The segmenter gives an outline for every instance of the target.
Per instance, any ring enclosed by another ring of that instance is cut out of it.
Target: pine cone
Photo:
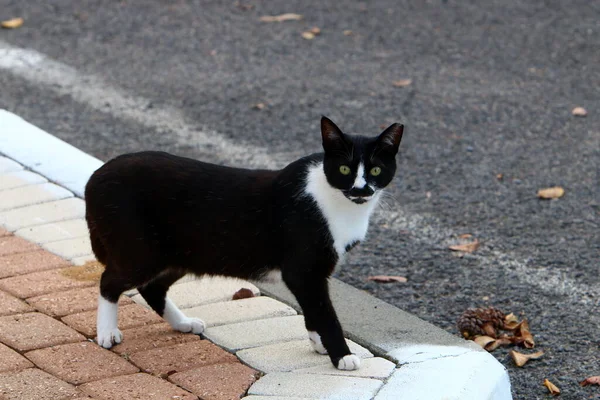
[[[458,329],[464,338],[469,339],[478,335],[485,335],[496,338],[497,334],[496,329],[502,329],[504,325],[504,313],[501,311],[493,307],[489,307],[487,308],[469,308],[460,316],[457,322]]]

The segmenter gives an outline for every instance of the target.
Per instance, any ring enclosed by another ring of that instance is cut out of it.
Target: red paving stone
[[[239,363],[236,364],[231,363],[227,364],[216,364],[170,375],[168,379],[172,382],[199,396],[203,400],[225,400],[238,399],[243,398],[249,388],[257,380],[258,372],[246,366]]]
[[[96,309],[99,292],[98,286],[75,289],[62,292],[47,294],[26,299],[27,302],[38,310],[54,317],[60,317],[72,314]],[[122,305],[133,304],[132,299],[122,295],[119,303]]]
[[[139,373],[138,374],[122,376],[115,378],[111,378],[84,384],[78,387],[80,390],[90,395],[99,400],[138,400],[142,399],[155,400],[171,399],[192,400],[198,400],[196,396],[162,379],[147,374]]]
[[[179,372],[208,365],[220,363],[240,363],[236,357],[210,342],[206,340],[201,340],[165,347],[143,351],[129,355],[130,361],[139,367],[145,372],[148,372],[158,376],[163,376],[168,373]]]
[[[0,256],[33,251],[40,250],[40,247],[33,243],[16,236],[11,235],[9,236],[0,237]]]
[[[4,278],[8,277],[57,268],[69,266],[70,264],[62,258],[55,255],[44,250],[30,252],[13,254],[0,257],[0,278]]]
[[[36,364],[36,366],[57,377],[75,385],[105,378],[135,373],[139,371],[138,369],[123,358],[107,350],[101,348],[94,343],[87,341],[85,342],[75,343],[51,347],[26,353],[25,355],[28,359]]]
[[[81,396],[81,393],[73,386],[43,371],[34,368],[30,368],[18,372],[6,373],[0,374],[0,399],[5,400],[54,400],[73,399]]]
[[[33,311],[34,309],[21,300],[7,293],[0,291],[0,316],[22,313]]]
[[[11,235],[11,233],[3,228],[1,226],[0,229],[0,237],[3,237]]]
[[[31,367],[34,365],[25,358],[13,350],[6,346],[0,343],[0,373],[1,373],[19,370]]]
[[[200,340],[198,335],[187,333],[183,333],[173,330],[168,323],[160,323],[141,327],[123,330],[123,341],[121,344],[114,346],[111,350],[119,354],[128,354],[161,347],[171,346],[177,344]]]
[[[76,288],[95,286],[98,282],[86,281],[78,281],[63,275],[63,271],[69,270],[69,268],[63,269],[56,269],[38,272],[2,279],[0,281],[0,289],[23,299],[44,294],[58,292]]]
[[[40,313],[27,313],[0,317],[0,342],[1,342],[19,351],[27,351],[60,344],[69,343],[85,340],[85,337],[58,321],[50,317]]]
[[[163,322],[164,320],[153,311],[137,304],[131,304],[119,308],[118,313],[118,326],[120,330]],[[96,320],[97,312],[94,310],[66,316],[62,318],[63,322],[80,332],[90,337],[96,336]]]

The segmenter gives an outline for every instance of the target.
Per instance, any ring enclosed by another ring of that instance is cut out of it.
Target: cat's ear
[[[345,146],[345,142],[344,135],[334,122],[328,118],[322,115],[321,122],[321,131],[322,135],[323,147],[326,152],[337,148]]]
[[[380,149],[391,153],[395,155],[398,151],[399,146],[402,138],[404,127],[402,124],[394,123],[382,132],[377,139],[377,144]]]

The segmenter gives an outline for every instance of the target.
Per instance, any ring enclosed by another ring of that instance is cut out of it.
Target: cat
[[[185,316],[166,295],[170,285],[188,273],[203,275],[217,275],[257,280],[278,274],[296,298],[303,311],[310,342],[316,352],[329,355],[334,366],[343,370],[359,369],[360,359],[350,352],[328,293],[328,279],[345,254],[365,238],[370,216],[377,204],[383,190],[392,180],[396,171],[396,157],[403,132],[403,125],[395,123],[374,138],[344,134],[329,118],[321,117],[321,134],[324,153],[310,155],[293,162],[281,170],[255,170],[234,168],[206,163],[161,152],[148,151],[117,156],[93,173],[85,188],[86,216],[93,252],[105,268],[101,277],[97,319],[97,343],[107,349],[123,340],[117,325],[117,301],[124,291],[136,288],[148,304],[176,330],[198,334],[206,327],[202,320]]]

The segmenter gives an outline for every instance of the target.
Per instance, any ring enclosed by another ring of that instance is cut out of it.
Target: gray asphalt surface
[[[600,221],[600,2],[587,0],[522,2],[513,0],[451,1],[268,1],[35,1],[1,0],[0,20],[19,15],[27,20],[21,29],[0,31],[0,42],[36,51],[147,102],[134,111],[147,116],[163,109],[177,110],[190,128],[209,132],[248,151],[247,158],[198,142],[193,134],[179,134],[167,123],[146,124],[126,116],[110,97],[89,102],[68,93],[60,82],[39,83],[13,71],[0,69],[0,105],[104,161],[129,150],[160,149],[213,162],[262,166],[269,157],[277,166],[320,148],[319,117],[324,114],[336,121],[343,130],[374,135],[396,120],[406,125],[398,171],[382,213],[375,219],[367,241],[357,248],[338,277],[343,280],[455,334],[455,321],[466,307],[492,305],[528,318],[538,346],[547,355],[519,369],[513,365],[506,348],[492,353],[509,369],[515,399],[545,399],[549,397],[542,383],[546,377],[561,388],[563,399],[600,398],[600,387],[580,387],[578,382],[591,375],[600,375]],[[460,257],[446,248],[467,232],[482,242],[477,252]],[[546,202],[535,197],[538,189],[558,184],[567,192],[561,199]],[[365,281],[367,276],[376,274],[405,275],[409,283],[385,285]],[[287,12],[303,14],[303,20],[278,23],[260,22],[259,17]],[[304,40],[300,34],[316,25],[323,31],[313,40]],[[584,119],[570,115],[575,106],[585,106],[589,114]],[[411,85],[402,88],[391,85],[398,79],[412,79]]]

